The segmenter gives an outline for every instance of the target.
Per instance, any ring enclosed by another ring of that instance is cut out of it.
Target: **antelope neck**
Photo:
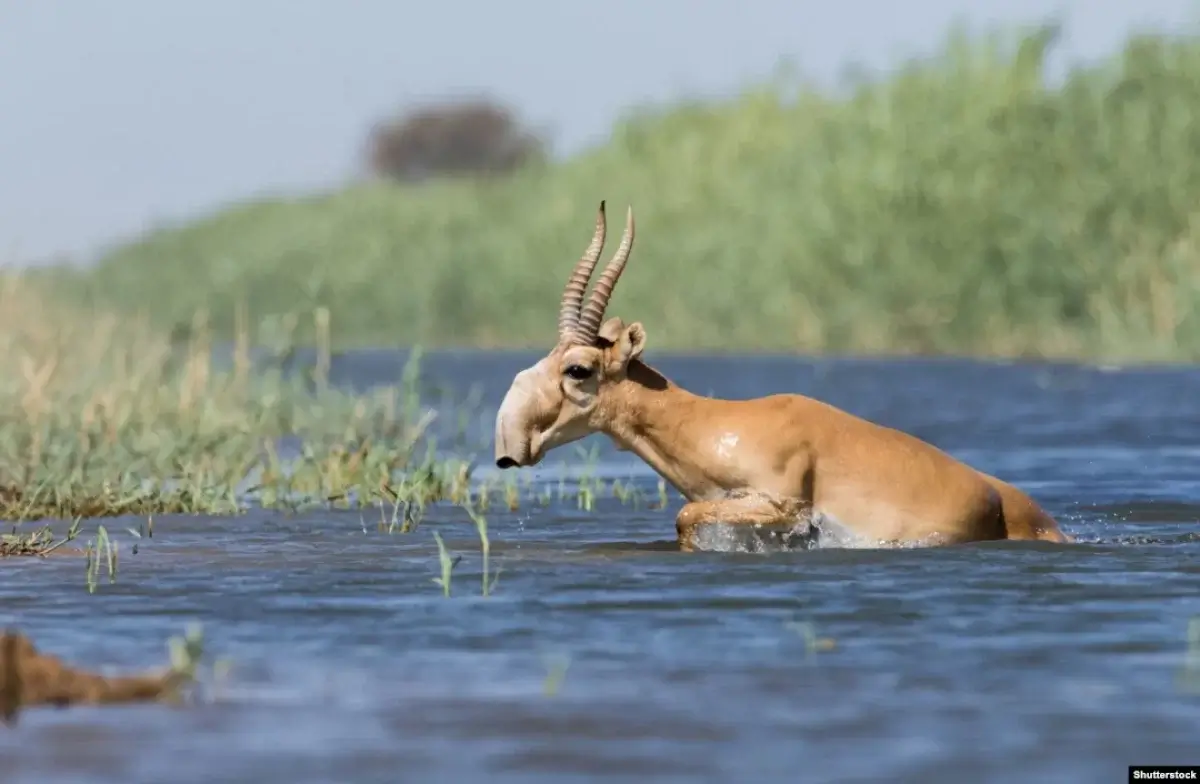
[[[599,429],[611,438],[620,449],[633,452],[690,500],[702,494],[712,483],[699,459],[703,452],[699,447],[707,424],[703,409],[710,399],[692,393],[676,385],[660,373],[636,359],[628,367],[626,378],[610,391],[600,406]]]

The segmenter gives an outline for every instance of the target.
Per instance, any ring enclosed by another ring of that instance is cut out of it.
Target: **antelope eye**
[[[589,378],[593,372],[591,368],[583,365],[573,364],[566,367],[564,373],[572,379],[580,381]]]

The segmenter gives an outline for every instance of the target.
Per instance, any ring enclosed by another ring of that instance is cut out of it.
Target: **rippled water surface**
[[[165,638],[200,620],[208,649],[234,662],[228,676],[200,706],[27,712],[17,728],[0,732],[0,781],[11,782],[611,781],[1119,781],[1130,764],[1200,763],[1200,650],[1189,678],[1188,623],[1200,610],[1200,373],[1192,370],[1110,371],[932,361],[878,362],[674,358],[656,365],[692,391],[735,397],[796,390],[914,433],[1029,490],[1081,541],[1073,546],[992,544],[927,550],[822,550],[774,555],[682,554],[673,550],[674,494],[666,511],[601,499],[591,513],[564,505],[488,514],[499,580],[491,597],[480,597],[479,539],[462,511],[436,508],[411,535],[379,533],[372,513],[255,514],[231,520],[160,518],[137,555],[125,552],[118,581],[87,595],[79,558],[7,562],[0,571],[0,622],[27,631],[41,648],[89,666],[130,670],[162,663]],[[426,357],[426,379],[461,390],[477,382],[484,402],[471,423],[486,448],[491,415],[512,374],[532,356],[461,354]],[[345,382],[393,381],[402,359],[386,354],[343,357],[335,370]],[[596,438],[601,474],[634,478],[651,498],[658,481],[645,467]],[[440,594],[434,530],[461,556],[450,600]],[[557,486],[560,467],[551,461],[534,476]],[[834,640],[814,653],[806,634]]]

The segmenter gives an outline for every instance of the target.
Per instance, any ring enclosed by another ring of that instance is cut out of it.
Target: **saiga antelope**
[[[611,294],[627,263],[635,237],[632,208],[619,246],[584,305],[584,293],[605,241],[605,206],[601,201],[593,238],[566,285],[560,307],[557,344],[544,358],[516,375],[497,413],[494,459],[499,469],[536,465],[548,451],[596,432],[607,434],[620,450],[634,452],[687,499],[675,521],[681,550],[705,549],[705,528],[714,523],[756,529],[809,531],[831,521],[875,544],[937,545],[1001,539],[1070,542],[1054,520],[1020,489],[972,468],[914,436],[866,420],[799,394],[778,394],[750,400],[726,400],[695,395],[674,384],[642,361],[647,338],[643,324],[604,317]]]

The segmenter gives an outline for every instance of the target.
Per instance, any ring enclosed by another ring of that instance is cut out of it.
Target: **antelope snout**
[[[496,466],[501,470],[520,467],[526,462],[530,451],[528,441],[521,433],[511,432],[511,417],[506,417],[502,409],[497,418],[495,436],[495,456]]]

